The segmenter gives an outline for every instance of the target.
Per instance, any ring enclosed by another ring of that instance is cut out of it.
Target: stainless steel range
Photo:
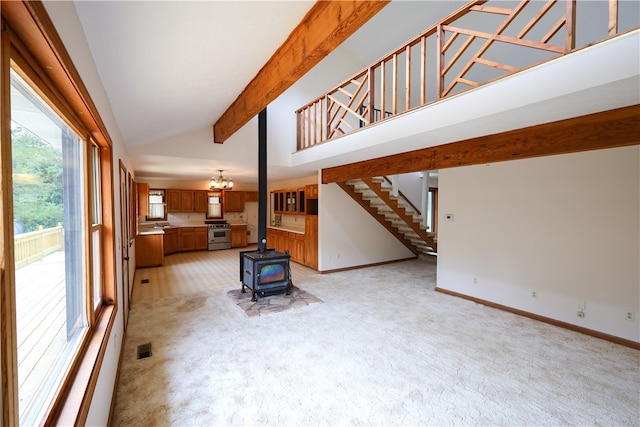
[[[225,220],[212,220],[204,222],[208,225],[208,250],[214,250],[231,249],[231,227]]]

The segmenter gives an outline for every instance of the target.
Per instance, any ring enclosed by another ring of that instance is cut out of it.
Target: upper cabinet
[[[273,209],[275,213],[282,214],[305,214],[306,205],[305,188],[298,188],[296,189],[285,189],[272,192]]]
[[[207,202],[206,204],[207,192],[204,190],[189,190],[169,189],[166,190],[167,198],[167,208],[168,212],[207,212]]]
[[[238,191],[223,191],[224,211],[225,213],[232,212],[244,212],[244,206],[245,196],[244,192]]]
[[[149,184],[145,183],[137,183],[138,203],[138,211],[137,216],[147,216],[149,213]]]

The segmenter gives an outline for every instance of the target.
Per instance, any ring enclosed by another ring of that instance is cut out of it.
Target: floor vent
[[[141,282],[143,284],[147,284],[149,283],[149,279],[142,279]]]
[[[137,348],[137,359],[142,359],[150,357],[152,355],[151,348],[151,343],[147,343],[145,344],[139,345]]]

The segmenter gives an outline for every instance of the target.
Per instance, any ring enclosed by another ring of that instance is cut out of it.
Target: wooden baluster
[[[618,0],[609,0],[609,4],[608,27],[608,33],[610,37],[618,33],[618,13],[619,7]]]

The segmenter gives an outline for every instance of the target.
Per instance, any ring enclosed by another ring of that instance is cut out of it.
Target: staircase
[[[417,256],[424,255],[437,255],[436,235],[427,231],[421,223],[421,213],[408,203],[401,201],[399,197],[391,195],[391,187],[386,184],[386,178],[382,177],[366,178],[337,183],[339,186],[357,202],[391,233]]]

